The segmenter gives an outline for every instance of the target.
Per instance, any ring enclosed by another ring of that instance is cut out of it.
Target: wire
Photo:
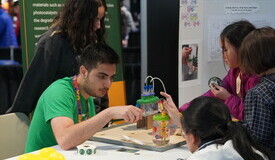
[[[151,79],[150,83],[151,82],[153,81],[153,90],[154,92],[154,80],[156,79],[160,81],[163,87],[165,93],[166,93],[166,89],[164,84],[162,80],[160,78],[156,77],[152,78],[154,79]]]
[[[147,86],[148,86],[147,80],[149,79],[147,78],[151,78],[151,79],[150,83],[153,79],[153,77],[151,76],[147,76],[144,82],[146,87]],[[154,86],[154,81],[153,84]]]
[[[147,86],[147,79],[149,78],[153,79],[153,77],[151,76],[147,76],[144,82],[144,84],[145,82]]]

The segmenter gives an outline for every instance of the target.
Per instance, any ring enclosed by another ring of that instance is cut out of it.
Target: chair
[[[0,48],[0,99],[0,115],[5,114],[7,110],[11,107],[13,101],[23,76],[23,69],[21,65],[22,61],[21,54],[21,48],[16,48],[10,47],[8,48]]]
[[[27,134],[30,122],[28,117],[23,113],[12,113],[8,114],[0,115],[0,159],[3,159],[19,155],[24,153]]]
[[[0,65],[0,107],[0,115],[5,114],[7,110],[11,107],[22,78],[23,76],[23,70],[21,66],[2,66]],[[1,136],[1,132],[0,134]]]

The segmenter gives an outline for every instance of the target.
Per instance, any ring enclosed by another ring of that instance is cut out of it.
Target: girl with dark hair
[[[245,101],[245,114],[244,119],[246,123],[248,129],[251,133],[254,138],[259,142],[272,150],[275,159],[275,29],[268,27],[256,29],[247,36],[244,40],[241,46],[240,50],[241,68],[244,72],[252,74],[257,74],[261,76],[261,80],[259,84],[258,84],[248,92]]]
[[[247,21],[237,21],[225,27],[220,35],[220,43],[222,50],[224,61],[225,63],[230,69],[227,74],[223,79],[222,86],[219,86],[212,84],[210,90],[203,94],[202,96],[215,97],[221,100],[227,105],[230,112],[233,117],[243,121],[244,109],[244,99],[246,95],[248,90],[254,87],[258,82],[259,78],[256,76],[248,75],[241,72],[239,68],[240,64],[240,60],[238,59],[239,49],[244,38],[248,34],[255,29],[254,25]],[[184,110],[190,105],[190,101],[179,108],[180,112]]]
[[[33,60],[22,81],[15,98],[13,105],[6,113],[15,112],[22,112],[28,115],[33,111],[42,92],[54,81],[61,78],[75,75],[77,72],[77,61],[76,57],[80,54],[85,47],[91,44],[100,43],[105,43],[104,35],[105,31],[104,18],[107,7],[106,6],[105,0],[66,0],[64,5],[54,19],[52,27],[39,38]],[[108,98],[106,94],[105,98],[96,99],[98,104],[100,100],[100,105],[95,104],[97,107],[96,112],[108,107]]]
[[[268,160],[268,152],[260,145],[255,142],[250,136],[244,127],[238,122],[233,122],[229,111],[226,105],[220,100],[216,98],[203,96],[196,98],[191,102],[189,107],[183,112],[183,116],[178,112],[176,107],[170,95],[162,92],[161,93],[166,99],[164,106],[172,120],[173,121],[182,126],[183,133],[185,137],[188,149],[193,153],[188,160],[257,160]]]
[[[53,34],[62,33],[66,35],[70,43],[76,51],[80,51],[84,49],[89,44],[101,42],[105,43],[105,40],[103,36],[105,32],[105,27],[104,20],[105,12],[107,8],[104,0],[83,0],[79,1],[73,0],[67,0],[63,8],[54,19],[53,28],[56,28]]]

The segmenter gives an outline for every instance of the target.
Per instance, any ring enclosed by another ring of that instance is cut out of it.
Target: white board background
[[[247,20],[253,23],[257,27],[267,26],[275,27],[275,0],[198,0],[180,0],[179,23],[179,65],[178,85],[179,87],[179,106],[202,94],[209,89],[207,82],[211,77],[216,76],[222,78],[226,75],[227,72],[224,66],[219,45],[219,37],[220,33],[224,27],[232,22],[239,20]],[[198,66],[199,70],[198,75],[198,80],[182,81],[181,76],[181,45],[186,42],[191,44],[194,42],[199,44],[199,51]],[[197,21],[198,21],[200,25],[193,26],[187,24]],[[187,21],[187,17],[192,20]],[[189,11],[191,7],[192,11]]]

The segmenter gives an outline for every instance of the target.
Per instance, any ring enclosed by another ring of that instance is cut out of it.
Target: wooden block
[[[149,115],[151,116],[147,116],[146,119],[146,128],[147,130],[152,128],[153,122],[153,115]]]
[[[142,119],[137,122],[137,128],[144,128],[146,126],[145,123],[145,118]]]
[[[143,117],[143,119],[138,121],[137,124],[137,128],[146,128],[147,130],[152,128],[153,120],[153,115],[151,115],[149,116]]]

